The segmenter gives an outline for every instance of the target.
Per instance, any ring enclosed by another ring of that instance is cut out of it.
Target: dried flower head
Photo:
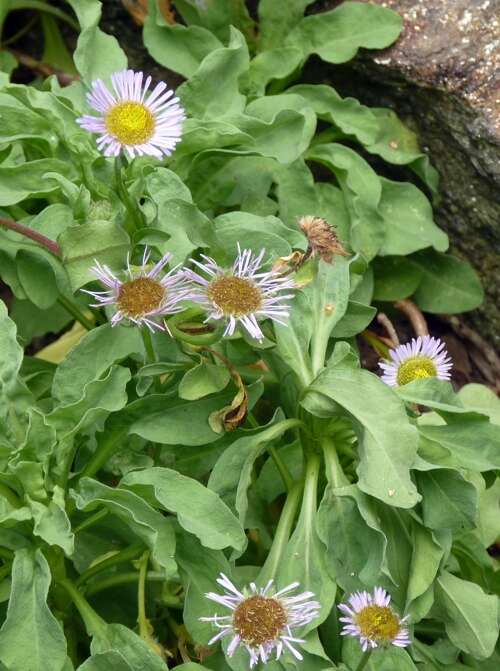
[[[335,229],[327,223],[324,219],[310,215],[302,217],[299,221],[299,226],[306,236],[308,241],[308,249],[305,254],[305,258],[318,256],[324,261],[331,264],[334,255],[349,256],[336,234]]]
[[[382,381],[391,386],[402,386],[415,380],[435,377],[442,380],[449,380],[451,376],[450,371],[453,365],[445,348],[445,344],[437,338],[427,335],[414,339],[409,343],[403,344],[389,351],[390,360],[378,363],[383,372]]]
[[[401,618],[390,606],[391,597],[382,587],[375,587],[373,595],[366,591],[356,592],[350,596],[347,603],[341,603],[338,607],[344,615],[339,620],[344,623],[341,635],[349,635],[359,639],[363,651],[381,646],[393,645],[399,647],[407,647],[410,643],[409,633],[406,624],[408,617]]]
[[[289,306],[282,303],[294,295],[290,293],[283,294],[283,290],[290,290],[295,287],[294,282],[273,269],[264,272],[260,272],[265,250],[261,251],[259,255],[254,255],[250,249],[241,250],[238,243],[238,254],[231,269],[222,269],[211,257],[203,256],[204,263],[191,260],[207,277],[189,269],[185,269],[186,277],[198,286],[193,291],[191,298],[205,307],[209,312],[207,320],[226,320],[227,324],[224,335],[233,335],[238,322],[247,330],[250,335],[259,341],[264,337],[257,320],[268,318],[282,324],[289,313]]]
[[[126,70],[111,74],[112,93],[100,79],[94,81],[87,97],[88,103],[100,114],[97,116],[85,115],[77,119],[81,127],[90,132],[100,134],[97,143],[99,150],[103,150],[104,156],[117,156],[124,148],[131,158],[137,155],[148,155],[162,158],[163,154],[170,155],[181,138],[182,124],[185,117],[184,111],[173,91],[168,89],[165,83],[160,81],[148,95],[151,79],[148,75],[143,85],[143,73]]]
[[[293,596],[289,596],[300,584],[296,582],[277,592],[272,591],[272,580],[263,588],[257,588],[254,582],[240,592],[225,575],[221,574],[217,581],[225,591],[223,595],[211,592],[206,594],[207,598],[230,609],[233,613],[223,616],[203,617],[201,620],[213,623],[220,631],[210,640],[209,645],[227,636],[232,637],[227,649],[227,654],[230,658],[239,646],[244,646],[250,655],[250,669],[260,662],[267,663],[275,649],[278,660],[285,649],[289,650],[297,660],[302,660],[302,655],[293,644],[305,642],[293,636],[292,629],[306,625],[317,617],[320,606],[318,602],[310,600],[315,595],[311,592],[306,592]]]
[[[171,258],[171,254],[167,253],[150,269],[148,265],[150,254],[149,250],[145,248],[140,268],[136,271],[132,269],[127,258],[127,271],[128,279],[124,281],[120,280],[106,265],[101,265],[97,260],[91,269],[101,283],[106,287],[105,291],[98,292],[82,290],[95,298],[97,302],[93,307],[113,306],[117,309],[111,320],[111,325],[114,326],[123,320],[128,320],[139,326],[145,325],[151,330],[169,330],[163,323],[159,323],[156,319],[163,316],[180,312],[183,308],[181,303],[189,298],[189,290],[182,272],[174,268],[161,277],[162,271]]]

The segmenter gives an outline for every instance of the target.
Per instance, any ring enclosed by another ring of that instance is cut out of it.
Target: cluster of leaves
[[[140,205],[144,226],[136,230],[109,161],[74,121],[86,109],[84,93],[91,81],[127,66],[117,40],[99,30],[100,4],[97,0],[70,0],[81,28],[73,61],[83,80],[61,88],[53,77],[36,88],[10,84],[8,72],[0,73],[0,217],[12,219],[58,244],[51,250],[13,230],[0,230],[0,275],[15,296],[10,316],[2,305],[0,316],[0,616],[0,668],[15,671],[162,670],[168,664],[184,671],[245,669],[247,658],[204,648],[213,632],[200,618],[214,610],[204,598],[221,570],[238,584],[274,578],[280,587],[296,580],[321,601],[321,616],[305,631],[304,662],[287,657],[268,664],[270,670],[328,671],[355,667],[361,653],[357,641],[341,641],[336,605],[344,593],[381,584],[390,591],[399,610],[410,615],[413,639],[409,652],[394,648],[371,656],[369,671],[461,671],[498,669],[498,572],[486,549],[498,536],[499,401],[485,388],[472,384],[455,393],[449,383],[427,379],[393,390],[360,366],[355,338],[375,316],[373,301],[392,301],[410,296],[428,312],[458,312],[476,307],[482,296],[476,276],[466,263],[445,254],[448,237],[434,225],[429,200],[414,184],[379,177],[367,159],[371,157],[410,169],[432,195],[437,191],[436,175],[413,135],[389,110],[368,108],[324,85],[293,84],[311,53],[331,63],[345,63],[361,48],[385,48],[401,31],[400,17],[381,7],[347,1],[331,12],[303,17],[308,0],[260,0],[258,34],[242,0],[175,0],[185,24],[167,23],[151,0],[143,42],[156,61],[187,78],[177,91],[188,114],[181,145],[167,164],[142,156],[124,168],[128,196]],[[120,271],[128,252],[145,243],[181,262],[202,251],[225,263],[233,259],[237,243],[277,258],[308,247],[296,219],[310,213],[327,219],[354,255],[312,265],[310,281],[295,297],[289,325],[266,329],[266,339],[260,345],[242,334],[214,342],[177,327],[175,339],[161,333],[152,338],[156,362],[147,361],[139,329],[103,324],[103,314],[87,314],[88,331],[58,365],[24,354],[21,342],[65,328],[87,305],[79,289],[94,279],[89,269],[94,258]],[[315,180],[318,164],[329,174],[326,181]]]

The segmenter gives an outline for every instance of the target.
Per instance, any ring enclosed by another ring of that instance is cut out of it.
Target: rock
[[[341,94],[354,96],[369,105],[391,107],[418,133],[422,146],[440,173],[442,200],[436,210],[436,222],[449,233],[452,253],[469,260],[481,276],[487,297],[482,307],[466,315],[466,321],[493,343],[500,344],[500,181],[500,0],[369,0],[373,3],[392,8],[404,18],[404,31],[397,43],[383,52],[365,52],[345,67],[322,65],[317,60],[309,72],[315,80],[328,79]],[[324,11],[339,5],[338,1],[324,0],[311,5],[310,12]]]

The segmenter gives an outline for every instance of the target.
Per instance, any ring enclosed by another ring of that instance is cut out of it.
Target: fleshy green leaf
[[[175,512],[181,526],[198,537],[204,546],[213,549],[222,549],[229,546],[241,551],[246,543],[246,537],[240,524],[218,495],[195,480],[182,475],[173,470],[165,468],[151,468],[126,474],[120,485],[137,493],[141,498],[154,504],[158,504],[165,510]]]
[[[66,662],[66,641],[62,628],[47,605],[47,596],[51,581],[50,567],[40,549],[35,552],[22,548],[16,552],[12,568],[12,591],[6,618],[0,633],[0,657],[10,671],[46,671],[50,669],[62,671]]]

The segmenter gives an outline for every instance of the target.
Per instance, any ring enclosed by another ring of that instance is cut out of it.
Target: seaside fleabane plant
[[[363,651],[383,646],[393,645],[397,647],[406,647],[410,645],[409,631],[406,624],[408,616],[402,618],[390,607],[391,596],[381,587],[375,587],[372,594],[366,591],[356,592],[349,596],[347,603],[342,603],[337,607],[345,615],[339,619],[343,624],[341,635],[346,635],[358,638]]]
[[[304,643],[303,639],[295,637],[292,630],[303,626],[315,619],[321,606],[317,601],[313,600],[314,594],[310,592],[304,592],[294,596],[289,595],[300,586],[295,582],[276,592],[273,591],[273,579],[263,588],[258,588],[253,582],[241,591],[222,573],[216,582],[226,591],[222,595],[214,592],[208,592],[205,596],[209,599],[230,609],[233,613],[224,616],[202,617],[202,621],[211,622],[220,630],[209,642],[209,646],[228,635],[232,637],[227,649],[227,654],[230,658],[240,645],[246,648],[250,656],[250,669],[262,661],[265,665],[276,650],[276,660],[280,658],[284,650],[288,649],[296,659],[303,660],[302,655],[293,644]]]
[[[93,81],[87,99],[90,106],[100,114],[96,116],[86,114],[76,120],[80,126],[89,132],[99,134],[97,141],[98,148],[106,156],[118,156],[124,149],[131,158],[137,155],[148,155],[160,158],[164,155],[170,155],[181,138],[183,121],[185,114],[178,97],[171,97],[175,94],[164,82],[160,82],[148,93],[151,82],[149,75],[143,83],[144,73],[125,70],[111,74],[112,92],[101,79]]]
[[[402,386],[415,380],[435,377],[441,380],[448,380],[452,377],[450,371],[453,365],[445,348],[445,343],[439,339],[426,335],[412,339],[410,343],[403,344],[389,351],[389,359],[378,364],[383,371],[382,380],[390,386]]]
[[[231,268],[225,269],[219,266],[213,258],[203,255],[203,263],[194,259],[190,259],[207,277],[203,276],[191,269],[185,268],[184,272],[194,285],[190,298],[204,307],[209,312],[206,321],[215,320],[225,320],[227,324],[223,336],[230,336],[234,334],[237,325],[241,324],[251,336],[257,340],[262,341],[264,337],[258,321],[268,318],[278,323],[286,325],[285,319],[289,316],[289,306],[284,302],[293,297],[293,293],[282,293],[295,288],[295,282],[288,276],[284,276],[276,270],[261,271],[265,248],[257,256],[249,249],[242,250],[238,243],[238,254]]]
[[[115,326],[123,320],[127,320],[138,326],[147,326],[150,331],[160,330],[168,332],[168,326],[157,320],[167,315],[178,313],[184,309],[183,302],[189,298],[190,291],[182,271],[175,267],[161,277],[162,272],[173,255],[166,253],[153,267],[149,268],[150,249],[145,248],[141,264],[138,270],[133,269],[127,258],[127,273],[128,279],[122,280],[115,275],[108,266],[100,264],[97,260],[91,270],[99,281],[106,287],[106,291],[93,291],[81,289],[97,300],[93,307],[113,306],[116,311],[111,319],[111,325]]]

